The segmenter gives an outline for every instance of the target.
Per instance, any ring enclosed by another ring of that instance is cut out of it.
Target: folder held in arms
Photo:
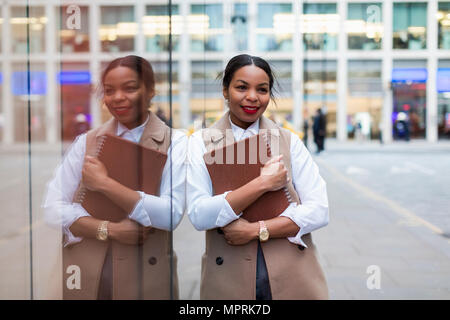
[[[128,188],[145,192],[146,194],[159,195],[159,191],[163,168],[167,159],[167,155],[161,152],[110,134],[106,134],[103,139],[97,150],[97,157],[105,166],[108,172],[108,176],[112,178]],[[98,219],[118,222],[126,218],[129,213],[125,211],[100,192],[85,190],[81,195],[80,202],[90,215]]]
[[[271,156],[271,152],[266,139],[262,134],[259,134],[211,151],[204,155],[204,159],[211,178],[214,194],[221,194],[227,191],[235,190],[249,182],[260,175],[261,169]],[[270,191],[265,193],[243,211],[242,217],[251,222],[270,219],[279,216],[289,205],[289,200],[286,187],[275,191]]]

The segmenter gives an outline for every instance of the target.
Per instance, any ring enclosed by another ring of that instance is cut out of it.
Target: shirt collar
[[[117,132],[117,136],[122,136],[127,132],[131,133],[135,141],[135,142],[139,141],[141,137],[145,127],[147,124],[149,120],[149,116],[147,113],[147,118],[145,122],[141,125],[137,127],[130,130],[125,126],[119,122],[118,121]]]
[[[233,123],[229,115],[229,121],[236,141],[239,141],[244,138],[249,137],[253,135],[258,134],[259,130],[259,123],[260,119],[259,118],[246,129],[241,128]]]

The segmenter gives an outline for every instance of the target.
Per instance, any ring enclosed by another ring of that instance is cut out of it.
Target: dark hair
[[[239,54],[241,55],[234,56],[228,63],[223,73],[222,84],[224,88],[228,89],[232,79],[236,71],[244,66],[253,65],[260,68],[265,71],[269,79],[269,83],[270,95],[272,99],[275,98],[273,94],[274,90],[273,86],[276,79],[271,67],[268,62],[261,58],[256,56],[252,56],[247,54]]]
[[[103,93],[104,82],[107,74],[113,69],[120,66],[127,67],[136,72],[138,76],[139,81],[143,83],[147,90],[154,91],[155,87],[155,79],[153,70],[151,64],[145,59],[141,57],[134,55],[129,55],[127,56],[118,58],[110,62],[103,72],[101,79],[101,88]]]

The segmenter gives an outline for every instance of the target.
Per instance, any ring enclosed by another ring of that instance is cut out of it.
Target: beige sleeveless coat
[[[253,240],[245,245],[237,246],[227,245],[223,235],[216,229],[206,231],[206,249],[202,259],[201,292],[201,299],[256,299],[256,282],[257,240]],[[302,237],[308,248],[296,245],[285,238],[273,239],[261,244],[267,268],[273,299],[328,299],[328,290],[325,277],[317,258],[316,248],[312,240],[311,234],[307,234]],[[274,122],[262,116],[260,120],[260,129],[265,129],[272,133],[271,144],[279,143],[279,151],[283,157],[290,179],[288,190],[295,202],[300,203],[298,196],[292,183],[292,178],[290,152],[290,132],[277,126]],[[232,130],[227,113],[210,128],[203,131],[203,139],[208,152],[222,145],[226,138],[225,145],[234,143],[234,135],[225,134],[226,130]]]

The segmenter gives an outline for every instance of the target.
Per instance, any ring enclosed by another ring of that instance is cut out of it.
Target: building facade
[[[167,1],[151,0],[93,0],[89,1],[37,0],[28,1],[16,0],[3,0],[0,15],[0,142],[5,145],[27,142],[30,128],[32,142],[53,143],[63,140],[70,141],[77,135],[104,122],[110,116],[102,105],[98,85],[101,71],[109,61],[116,57],[131,54],[142,55],[153,64],[157,80],[157,95],[152,103],[154,110],[160,109],[173,120],[174,127],[187,128],[213,119],[225,109],[219,77],[229,59],[237,53],[248,53],[266,58],[274,67],[278,81],[276,88],[277,101],[268,108],[279,118],[288,121],[298,130],[302,130],[305,120],[310,121],[317,108],[322,108],[327,113],[327,135],[342,141],[355,138],[393,140],[398,139],[423,138],[430,142],[450,138],[450,1],[378,1],[342,0],[290,1],[174,0],[170,9]]]

